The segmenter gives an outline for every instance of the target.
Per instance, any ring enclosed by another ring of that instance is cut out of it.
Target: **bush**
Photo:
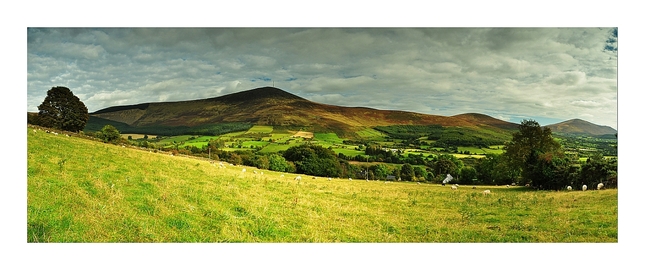
[[[121,137],[120,132],[113,126],[109,125],[105,125],[101,130],[95,133],[95,136],[105,142],[114,142],[118,141]]]

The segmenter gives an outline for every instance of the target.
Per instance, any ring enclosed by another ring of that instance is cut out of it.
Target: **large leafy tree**
[[[522,177],[524,181],[530,180],[534,186],[543,186],[543,188],[556,188],[555,184],[550,182],[561,182],[559,178],[559,172],[568,171],[567,165],[563,157],[563,153],[559,144],[553,137],[550,128],[546,127],[542,128],[536,120],[523,120],[519,127],[519,131],[513,134],[512,140],[505,146],[506,150],[505,155],[510,166],[516,168],[520,168]],[[558,178],[553,171],[558,171]]]
[[[70,89],[66,87],[58,86],[48,90],[45,100],[38,106],[40,122],[43,126],[74,132],[82,131],[89,119],[89,115],[88,110],[84,103],[80,99],[74,95]]]
[[[342,172],[342,168],[335,153],[331,150],[318,145],[304,144],[306,145],[295,146],[288,149],[284,152],[283,156],[285,159],[294,163],[296,167],[296,172],[311,175],[335,177],[339,176]]]
[[[403,181],[413,181],[415,178],[415,173],[413,168],[410,163],[406,163],[401,167],[400,176]]]

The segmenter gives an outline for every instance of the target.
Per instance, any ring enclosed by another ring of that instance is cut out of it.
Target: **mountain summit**
[[[615,134],[618,132],[614,128],[607,126],[600,126],[581,119],[573,119],[570,120],[551,125],[547,125],[552,131],[556,133],[577,134],[600,135]]]

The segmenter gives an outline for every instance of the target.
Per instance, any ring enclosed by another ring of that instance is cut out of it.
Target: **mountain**
[[[514,130],[518,128],[519,124],[508,122],[494,118],[490,116],[482,114],[474,113],[468,113],[464,114],[453,116],[453,118],[461,119],[469,122],[478,123],[478,125],[484,125],[496,127],[504,129],[514,129]]]
[[[602,126],[598,125],[579,119],[573,119],[559,123],[545,126],[551,128],[552,132],[556,133],[560,133],[576,135],[591,135],[595,136],[606,135],[608,134],[613,135],[617,133],[617,130],[611,127],[607,126]]]
[[[146,103],[134,105],[109,107],[92,113],[90,123],[98,118],[122,123],[132,127],[170,127],[183,126],[190,127],[218,123],[226,123],[243,122],[261,125],[307,127],[317,132],[335,132],[341,134],[350,134],[367,127],[397,125],[439,125],[447,127],[454,126],[479,128],[483,127],[500,128],[515,128],[517,124],[510,123],[487,116],[476,114],[468,114],[449,117],[402,111],[382,110],[360,107],[347,107],[316,103],[297,96],[280,89],[271,87],[264,87],[226,95],[219,97],[189,101]]]

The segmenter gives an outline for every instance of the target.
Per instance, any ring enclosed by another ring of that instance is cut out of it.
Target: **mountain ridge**
[[[562,133],[575,135],[578,134],[582,134],[598,136],[610,134],[616,134],[617,130],[611,127],[607,126],[602,126],[580,119],[575,118],[558,123],[545,126],[548,127],[555,133]]]
[[[93,112],[91,116],[123,123],[135,127],[158,126],[197,126],[206,124],[219,123],[245,122],[259,125],[308,127],[318,132],[353,133],[368,127],[395,125],[439,125],[448,127],[452,126],[504,130],[515,130],[519,124],[509,122],[478,113],[467,113],[451,116],[442,116],[395,110],[381,110],[364,107],[347,107],[313,102],[278,88],[272,87],[262,87],[211,98],[184,101],[143,103],[131,105],[109,107]],[[559,129],[553,131],[559,133],[560,127],[554,126]]]

